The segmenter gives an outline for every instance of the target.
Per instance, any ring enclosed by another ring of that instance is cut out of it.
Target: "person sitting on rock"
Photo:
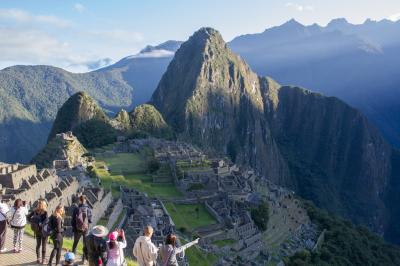
[[[156,246],[151,242],[151,238],[153,234],[153,228],[149,225],[144,228],[144,235],[137,238],[135,242],[133,250],[133,254],[136,258],[139,265],[142,266],[151,266],[156,265],[156,262],[158,250]]]

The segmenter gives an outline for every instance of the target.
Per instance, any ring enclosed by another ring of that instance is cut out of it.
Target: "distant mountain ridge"
[[[272,76],[283,84],[295,84],[312,89],[325,95],[338,97],[353,106],[361,110],[371,121],[377,125],[385,137],[393,144],[400,148],[400,105],[397,100],[400,96],[400,78],[397,73],[400,66],[400,61],[398,55],[400,51],[400,21],[394,22],[387,20],[375,21],[367,20],[362,24],[352,24],[343,19],[334,19],[325,28],[315,24],[308,26],[303,25],[296,21],[292,20],[280,26],[268,29],[261,33],[244,35],[234,38],[229,44],[230,48],[241,56],[260,75],[267,75]]]
[[[108,67],[92,72],[78,74],[69,72],[62,69],[50,66],[15,66],[6,68],[0,71],[0,161],[13,162],[28,162],[45,144],[51,128],[52,123],[56,116],[57,111],[70,96],[80,91],[85,91],[91,95],[108,114],[114,114],[122,108],[130,110],[135,106],[142,104],[148,101],[161,76],[165,70],[180,42],[174,41],[169,41],[160,45],[145,49],[135,57],[128,57]],[[168,52],[167,56],[159,57],[150,57],[145,53],[151,51],[155,52],[161,50]]]
[[[261,76],[267,75],[272,76],[282,84],[296,84],[330,96],[336,96],[362,111],[380,130],[391,143],[399,147],[400,143],[400,109],[398,101],[400,81],[397,72],[400,64],[398,59],[399,23],[386,20],[377,22],[369,20],[359,25],[353,25],[342,19],[336,19],[324,27],[314,24],[307,27],[293,20],[279,26],[271,28],[260,34],[250,34],[237,37],[228,44],[239,55]],[[0,111],[0,147],[10,152],[0,152],[0,159],[4,161],[28,161],[44,144],[57,110],[66,99],[77,91],[87,91],[109,112],[114,113],[122,107],[128,109],[148,101],[176,51],[182,42],[178,41],[168,41],[159,45],[146,47],[138,54],[124,58],[114,64],[92,72],[81,74],[58,75],[63,70],[46,66],[47,72],[44,76],[40,66],[11,67],[0,71],[0,101],[5,103],[5,108]],[[51,92],[46,87],[51,88],[55,97],[51,98]],[[30,87],[35,86],[33,95]],[[29,67],[29,75],[24,75]],[[99,83],[94,80],[104,80]]]

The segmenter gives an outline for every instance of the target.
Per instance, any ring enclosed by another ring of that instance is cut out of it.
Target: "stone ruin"
[[[36,207],[37,200],[42,199],[46,199],[48,206],[48,212],[52,213],[58,204],[64,205],[67,211],[66,226],[68,227],[70,219],[68,216],[71,212],[72,207],[77,201],[78,196],[82,194],[86,195],[89,204],[93,209],[93,224],[95,224],[102,216],[111,203],[112,199],[111,191],[101,188],[85,187],[81,187],[78,181],[75,177],[64,172],[64,176],[60,177],[55,169],[41,169],[39,172],[34,165],[12,164],[0,163],[0,193],[2,196],[2,201],[12,206],[15,200],[19,198],[27,202],[27,207],[32,208]]]
[[[205,202],[206,209],[210,212],[215,219],[227,229],[222,232],[224,233],[216,234],[211,234],[211,238],[205,235],[203,241],[208,242],[223,239],[232,239],[236,241],[236,243],[232,245],[231,250],[238,254],[241,257],[248,259],[256,258],[260,253],[263,248],[262,238],[262,234],[254,223],[248,211],[245,203],[239,202],[232,199],[226,193],[218,196]]]
[[[128,250],[131,250],[137,238],[143,234],[143,228],[148,225],[152,226],[154,230],[154,233],[152,237],[152,242],[157,246],[164,244],[166,237],[169,233],[174,233],[176,228],[167,210],[162,202],[155,198],[150,198],[144,193],[129,188],[121,187],[121,198],[124,206],[127,210],[127,218],[124,225],[124,229],[126,233],[128,245]],[[184,259],[179,262],[180,265],[186,265],[186,259]]]

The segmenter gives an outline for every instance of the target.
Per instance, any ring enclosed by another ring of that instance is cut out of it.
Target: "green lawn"
[[[171,202],[167,202],[165,205],[175,224],[177,229],[183,227],[190,231],[192,231],[199,227],[217,223],[215,220],[209,213],[203,205],[197,204],[175,204]],[[196,212],[196,206],[199,210],[199,213]]]
[[[117,196],[119,192],[117,187],[111,185],[123,185],[128,187],[137,189],[139,191],[147,193],[150,196],[155,196],[163,198],[177,198],[182,197],[182,194],[178,191],[173,183],[154,183],[151,175],[146,172],[147,168],[147,160],[148,152],[143,151],[142,153],[118,153],[111,156],[96,156],[96,165],[95,174],[101,179],[103,187],[112,188],[114,196]],[[104,169],[103,165],[107,165],[109,171]]]
[[[195,245],[195,246],[188,248],[190,249],[185,250],[185,255],[189,262],[189,266],[211,266],[215,264],[217,262],[218,258],[215,254],[211,253],[206,253],[201,250]],[[181,239],[181,243],[184,245],[185,241]]]

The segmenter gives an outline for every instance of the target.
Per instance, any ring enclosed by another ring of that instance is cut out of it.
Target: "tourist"
[[[7,251],[6,247],[5,249],[5,244],[7,227],[8,219],[7,220],[7,215],[9,211],[9,206],[5,203],[1,202],[2,198],[1,194],[0,197],[0,253],[3,253]]]
[[[126,242],[124,230],[118,230],[120,231],[115,231],[110,233],[109,235],[109,239],[107,247],[108,248],[107,253],[107,266],[122,266],[126,265],[123,248],[126,248],[127,244]]]
[[[87,237],[86,242],[87,246],[87,251],[89,266],[93,266],[104,265],[105,262],[107,258],[107,242],[104,238],[106,237],[108,233],[108,229],[106,227],[99,225],[93,227],[90,233]]]
[[[172,234],[169,234],[166,239],[165,244],[160,249],[161,265],[164,266],[178,266],[177,255],[181,253],[181,257],[184,257],[184,251],[188,248],[198,243],[199,239],[199,238],[180,247],[176,247],[176,243],[177,239],[176,235]]]
[[[142,266],[151,266],[156,265],[156,262],[158,250],[156,246],[151,242],[151,238],[153,234],[153,228],[149,225],[144,228],[144,235],[137,238],[135,242],[133,250],[133,254],[136,258],[139,265]]]
[[[52,239],[53,243],[53,249],[50,256],[49,263],[48,265],[52,265],[52,262],[55,255],[56,262],[56,265],[59,265],[61,256],[61,251],[63,243],[64,222],[63,220],[65,212],[64,208],[62,205],[58,205],[53,213],[49,219],[49,224],[52,231],[50,238]]]
[[[48,236],[42,232],[43,226],[48,220],[47,208],[47,204],[45,200],[40,199],[35,210],[31,212],[28,216],[28,220],[31,224],[31,227],[35,235],[36,241],[36,249],[37,263],[46,264],[45,258],[46,256],[46,247]],[[40,248],[42,248],[41,253],[42,256],[40,258]]]
[[[63,266],[76,266],[79,264],[74,263],[75,259],[75,254],[72,252],[69,252],[65,253],[64,257],[64,261],[62,265]]]
[[[25,207],[26,203],[26,202],[21,199],[17,199],[14,203],[14,206],[11,211],[11,217],[10,224],[14,231],[13,246],[14,250],[13,248],[14,253],[18,253],[22,251],[22,245],[24,230],[25,226],[27,222],[28,209]]]
[[[89,225],[92,221],[92,210],[87,204],[86,196],[82,195],[79,198],[79,205],[74,208],[71,223],[74,235],[74,240],[72,248],[72,252],[76,254],[76,248],[81,237],[83,242],[83,256],[82,261],[84,261],[86,257],[87,259],[86,239],[89,228]]]

